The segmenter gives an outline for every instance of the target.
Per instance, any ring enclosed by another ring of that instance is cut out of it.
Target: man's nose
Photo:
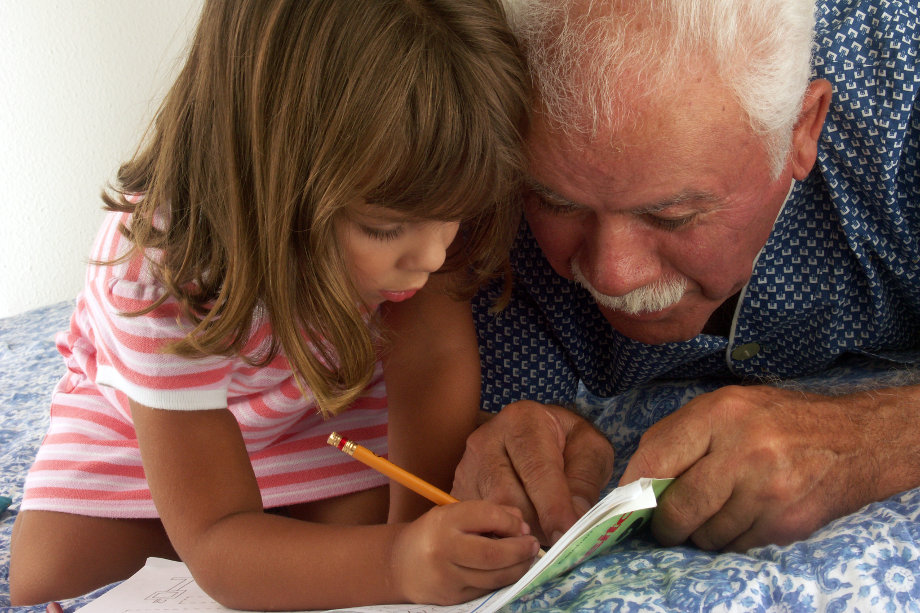
[[[400,264],[406,270],[431,273],[441,268],[446,258],[446,252],[458,232],[459,222],[432,222],[423,224],[419,227],[418,236],[412,247],[402,258]]]
[[[579,256],[579,265],[587,279],[597,291],[610,296],[623,296],[638,288],[651,284],[660,279],[662,267],[657,244],[653,235],[637,221],[617,217],[610,219],[598,219],[586,233],[587,241]]]

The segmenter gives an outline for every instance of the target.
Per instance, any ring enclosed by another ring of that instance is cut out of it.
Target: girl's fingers
[[[445,515],[445,519],[450,522],[456,528],[465,533],[488,534],[496,536],[511,537],[531,534],[531,530],[528,524],[523,521],[521,511],[515,507],[497,505],[484,501],[468,501],[449,505],[439,508]]]
[[[461,537],[453,557],[453,563],[459,568],[470,571],[478,571],[486,573],[501,572],[505,575],[514,575],[511,580],[515,580],[529,568],[538,554],[540,547],[539,541],[534,536],[522,536],[501,538],[470,534]]]
[[[531,566],[531,562],[524,562],[508,568],[489,571],[474,569],[464,569],[461,571],[464,579],[467,585],[481,591],[493,591],[505,587],[514,583],[518,580],[528,571]]]
[[[504,576],[514,575],[518,566],[527,569],[539,550],[539,542],[530,532],[529,526],[522,520],[520,511],[512,507],[506,507],[483,501],[470,501],[448,505],[439,509],[443,514],[444,526],[449,525],[455,532],[456,537],[451,546],[450,560],[460,568],[484,571],[495,571],[501,569],[508,569]]]

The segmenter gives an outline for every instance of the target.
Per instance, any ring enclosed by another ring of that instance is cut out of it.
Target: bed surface
[[[589,561],[509,608],[513,611],[554,610],[585,611],[920,611],[920,489],[908,491],[834,522],[804,541],[785,547],[761,547],[744,554],[712,554],[689,547],[659,548],[642,535],[621,545],[612,552]],[[69,301],[0,320],[0,495],[12,497],[12,505],[0,514],[0,611],[44,611],[44,607],[9,607],[8,574],[10,533],[22,494],[22,483],[46,428],[50,393],[64,369],[53,344],[53,334],[66,327],[72,306]],[[579,409],[609,435],[618,451],[617,472],[621,472],[643,429],[697,394],[716,388],[721,382],[674,381],[640,388],[611,399],[598,399],[585,392],[579,394]],[[799,380],[799,384],[810,389],[837,388],[867,381],[880,381],[891,375],[888,366],[857,362],[839,368],[820,378]],[[66,611],[74,611],[107,589],[61,603]]]

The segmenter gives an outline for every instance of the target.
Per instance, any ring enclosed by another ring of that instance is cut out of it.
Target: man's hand
[[[729,387],[699,396],[646,431],[620,482],[624,485],[641,477],[679,477],[663,495],[652,521],[652,532],[663,545],[679,544],[689,539],[703,549],[743,551],[767,543],[785,544],[806,537],[830,521],[872,502],[920,484],[920,438],[917,405],[920,388],[891,388],[835,397],[831,397],[765,386]]]
[[[461,500],[483,499],[521,509],[525,520],[544,544],[554,543],[576,520],[596,502],[602,489],[611,478],[614,452],[606,438],[584,419],[562,407],[529,401],[520,401],[506,406],[500,413],[481,426],[468,438],[464,455],[456,470],[452,494]]]

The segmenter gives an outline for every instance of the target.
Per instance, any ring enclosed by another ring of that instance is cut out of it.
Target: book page
[[[143,568],[130,578],[90,603],[78,609],[77,613],[136,613],[232,611],[216,602],[199,587],[184,563],[157,558],[149,558]],[[452,606],[409,604],[379,605],[340,609],[338,613],[471,613],[494,593],[476,600]],[[312,611],[302,611],[301,613],[317,613]]]

